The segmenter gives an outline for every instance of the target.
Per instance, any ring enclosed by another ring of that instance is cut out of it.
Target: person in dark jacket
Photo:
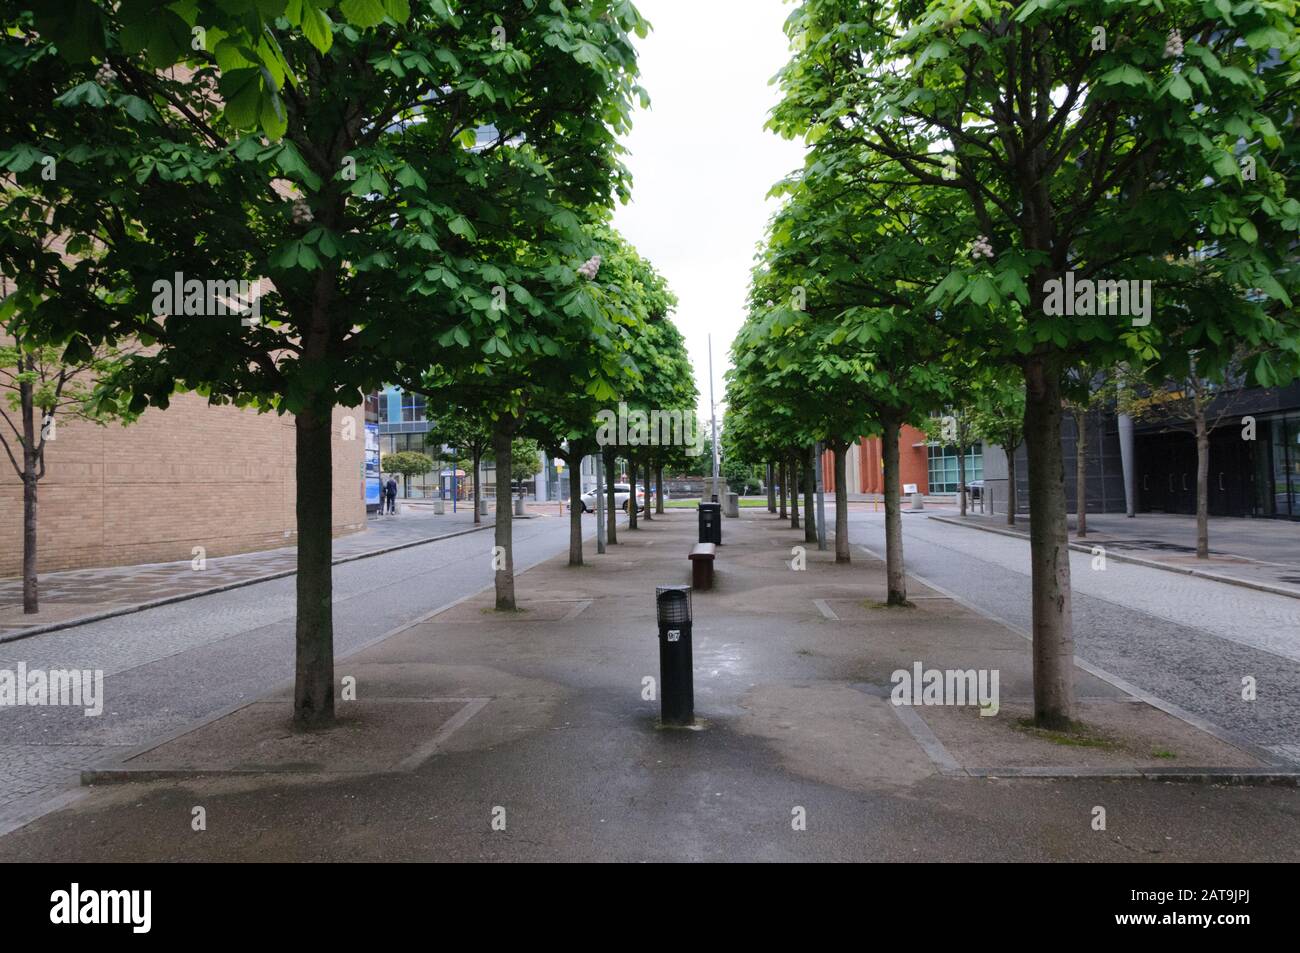
[[[385,488],[386,492],[387,508],[387,512],[391,515],[395,515],[395,505],[397,494],[398,485],[394,477],[390,476]]]

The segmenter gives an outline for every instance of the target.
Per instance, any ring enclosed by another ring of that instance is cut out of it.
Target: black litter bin
[[[699,542],[721,544],[721,528],[722,512],[720,503],[712,502],[701,502],[698,509],[699,531]]]
[[[672,726],[691,726],[694,722],[691,589],[686,586],[662,586],[656,588],[656,611],[659,633],[661,724]]]

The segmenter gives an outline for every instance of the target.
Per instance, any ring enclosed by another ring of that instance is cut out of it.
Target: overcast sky
[[[779,93],[769,82],[789,56],[782,25],[792,7],[781,0],[637,0],[637,6],[655,29],[639,43],[641,82],[653,100],[650,109],[637,111],[626,160],[634,179],[632,201],[614,214],[616,227],[666,278],[680,301],[673,319],[686,337],[701,395],[700,412],[707,415],[709,395],[707,336],[712,335],[715,398],[719,405],[719,426],[730,343],[743,321],[745,297],[755,249],[775,204],[764,198],[769,187],[802,163],[802,143],[784,140],[762,128]]]

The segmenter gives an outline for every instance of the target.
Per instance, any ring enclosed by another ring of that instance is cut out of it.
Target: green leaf
[[[279,140],[287,130],[287,113],[278,92],[269,89],[261,98],[259,117],[262,130],[270,140]]]
[[[1142,72],[1132,65],[1124,64],[1109,71],[1101,76],[1100,83],[1107,85],[1117,85],[1140,86],[1149,84],[1149,80]]]
[[[144,123],[159,123],[161,119],[151,105],[139,97],[132,95],[122,95],[116,99],[116,105],[137,121]]]
[[[303,0],[303,9],[302,24],[303,34],[314,47],[321,53],[328,52],[332,45],[332,22],[326,13],[312,5],[313,0]]]
[[[311,168],[294,143],[290,141],[285,141],[276,156],[276,164],[291,178],[295,178],[303,183],[312,191],[320,190],[322,180]]]
[[[1234,178],[1238,177],[1240,173],[1239,165],[1235,156],[1231,153],[1225,151],[1221,151],[1214,160],[1213,165],[1214,170],[1222,179]]]
[[[408,187],[414,187],[427,192],[427,184],[423,178],[415,168],[411,164],[406,164],[396,173],[395,177],[399,184]]]
[[[462,215],[458,215],[448,222],[448,228],[452,233],[473,242],[477,237],[477,233],[470,221]]]
[[[260,116],[262,89],[262,74],[260,68],[249,68],[237,69],[222,73],[220,80],[220,89],[224,104],[224,114],[227,121],[237,129],[248,129],[256,126]]]
[[[96,108],[104,107],[109,102],[103,89],[95,81],[89,81],[78,85],[57,97],[54,101],[61,106],[77,106],[84,105]]]
[[[348,22],[355,26],[366,28],[377,26],[384,20],[387,14],[384,3],[379,0],[341,0],[339,6],[341,11]]]

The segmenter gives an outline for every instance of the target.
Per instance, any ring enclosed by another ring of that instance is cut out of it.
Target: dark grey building
[[[1208,409],[1207,418],[1215,425],[1210,435],[1209,513],[1218,516],[1300,519],[1300,382],[1284,388],[1251,388],[1223,393]],[[1141,422],[1109,411],[1090,414],[1087,422],[1086,485],[1088,511],[1110,513],[1137,512],[1196,513],[1196,439],[1188,426]],[[1003,448],[991,446],[984,451],[984,475],[988,507],[1005,514],[1007,468]],[[1062,448],[1069,513],[1076,510],[1076,424],[1068,413],[1063,421]],[[1023,445],[1017,452],[1018,512],[1028,511],[1027,457]]]

